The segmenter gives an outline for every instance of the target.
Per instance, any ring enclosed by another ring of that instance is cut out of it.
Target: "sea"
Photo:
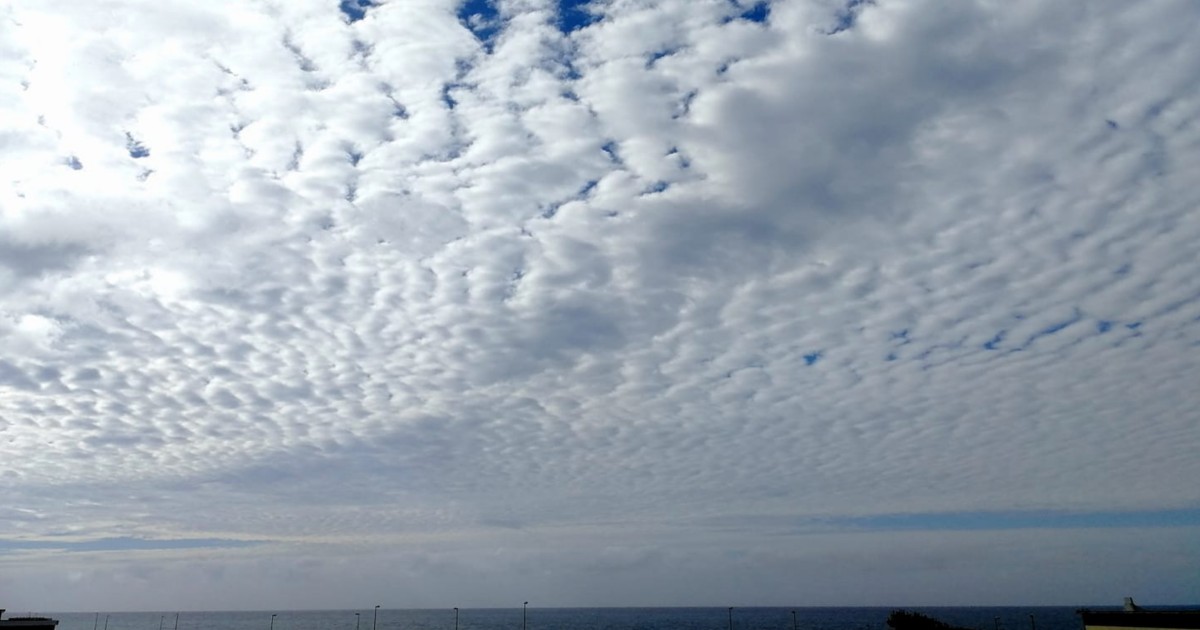
[[[48,613],[60,621],[57,630],[731,630],[886,630],[886,619],[893,607],[816,608],[762,607],[733,608],[721,607],[668,608],[529,608],[524,614],[520,607],[500,609],[460,609],[456,618],[454,609],[379,609],[377,618],[374,609],[307,611],[210,612]],[[979,630],[1083,630],[1076,607],[1054,607],[905,607],[952,625]]]

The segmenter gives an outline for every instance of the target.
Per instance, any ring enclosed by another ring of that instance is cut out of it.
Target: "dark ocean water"
[[[272,625],[271,612],[180,612],[177,630],[455,630],[454,610],[379,610],[377,626],[373,628],[373,609],[325,611],[277,611]],[[529,608],[525,630],[729,630],[729,610],[722,608]],[[795,629],[793,625],[792,608],[759,608],[734,608],[732,630],[886,630],[886,617],[893,608],[795,608]],[[981,630],[1031,630],[1031,614],[1037,630],[1083,630],[1074,607],[906,607],[954,625]],[[160,630],[176,630],[176,613],[73,613],[51,614],[61,621],[57,630]],[[461,609],[458,620],[458,630],[522,630],[522,609]]]

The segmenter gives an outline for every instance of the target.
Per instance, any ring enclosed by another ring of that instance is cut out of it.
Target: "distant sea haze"
[[[886,630],[887,613],[897,608],[921,612],[953,625],[980,630],[1082,630],[1076,607],[861,607],[845,608],[733,607],[648,608],[529,608],[525,616],[519,605],[510,609],[459,609],[457,623],[459,630],[522,630],[575,630],[729,630],[731,623],[734,630]],[[377,620],[373,608],[358,610],[222,612],[179,612],[177,630],[454,630],[456,621],[454,609],[379,609]],[[68,613],[52,615],[60,620],[59,630],[107,630],[135,630],[176,630],[176,612],[107,613]]]

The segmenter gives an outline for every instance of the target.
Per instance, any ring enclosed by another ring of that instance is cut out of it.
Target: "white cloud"
[[[686,549],[721,567],[765,566],[773,524],[901,513],[1196,510],[1198,326],[1196,147],[1198,12],[1188,3],[958,3],[948,8],[890,1],[858,6],[852,24],[835,2],[774,1],[765,25],[743,20],[728,2],[599,2],[603,19],[568,35],[558,31],[553,3],[502,2],[503,27],[490,49],[477,42],[447,1],[382,3],[348,24],[331,1],[280,3],[14,3],[0,15],[0,143],[0,482],[10,507],[38,517],[5,519],[0,540],[39,540],[69,530],[80,536],[265,540],[250,567],[213,581],[209,597],[240,607],[241,580],[275,576],[288,554],[335,567],[348,539],[369,551],[402,541],[450,580],[490,574],[452,549],[507,549],[497,566],[557,569],[585,586],[606,567],[648,567],[632,585],[697,571]],[[1062,535],[1020,533],[1056,584],[1073,578],[1071,565],[1049,561]],[[936,536],[913,536],[913,552],[879,555],[893,577],[917,559],[949,553]],[[855,547],[805,531],[788,539],[845,559]],[[1146,559],[1183,534],[1149,529]],[[733,583],[714,576],[695,591],[715,597]],[[1111,588],[1079,578],[1070,592],[1087,596]],[[582,587],[555,591],[559,602],[585,604]],[[349,605],[353,580],[323,605]],[[706,524],[733,518],[736,535]],[[664,590],[664,602],[701,602]],[[63,558],[61,575],[83,570]]]

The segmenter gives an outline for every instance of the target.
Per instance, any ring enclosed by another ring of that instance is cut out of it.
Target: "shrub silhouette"
[[[893,630],[970,630],[952,625],[922,614],[904,610],[893,610],[889,615],[886,623]]]

